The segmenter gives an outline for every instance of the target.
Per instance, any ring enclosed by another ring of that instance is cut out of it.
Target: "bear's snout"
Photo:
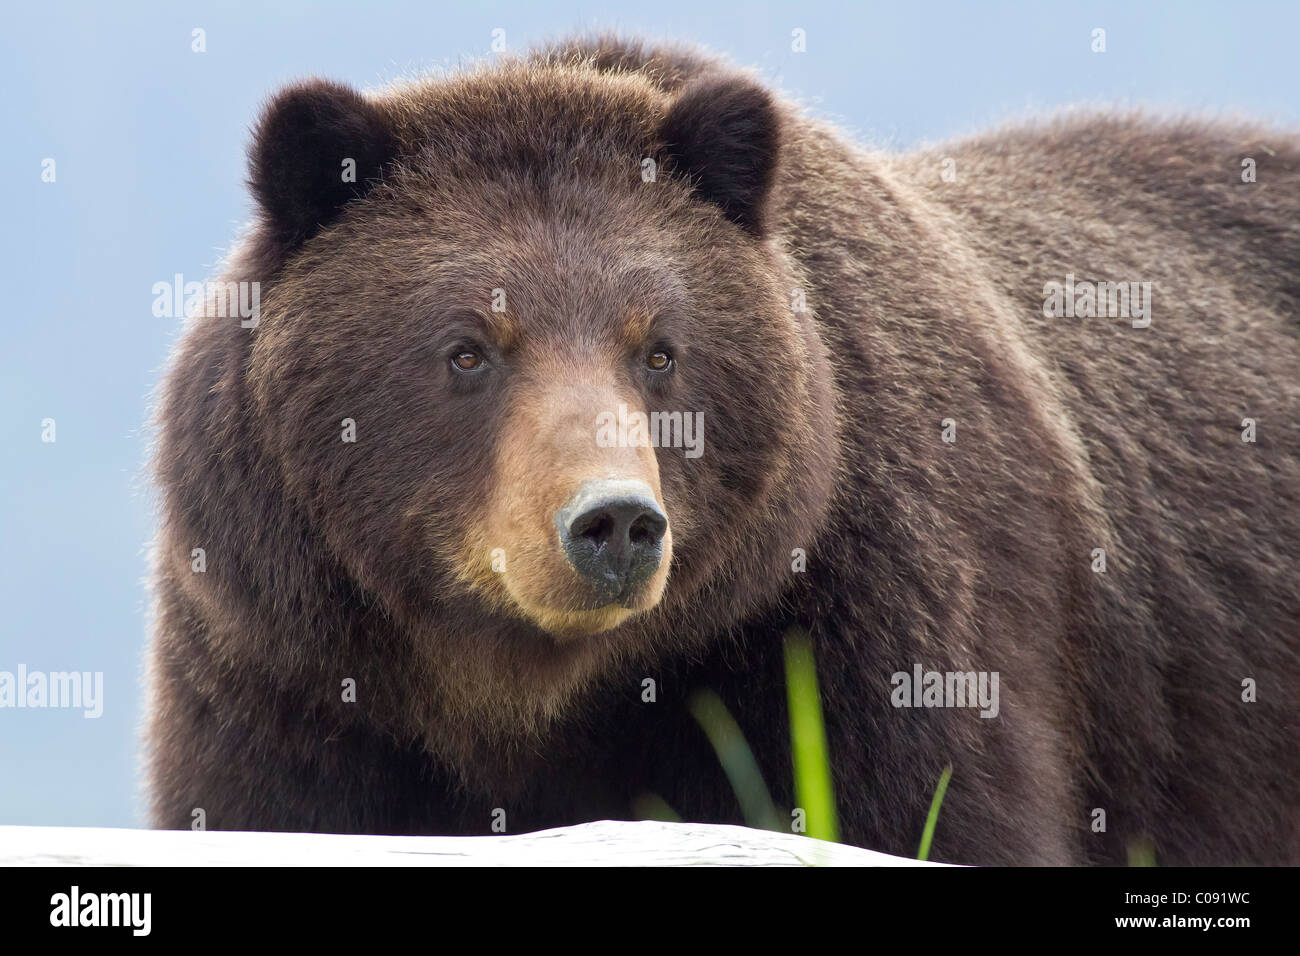
[[[639,442],[604,444],[597,437],[602,412],[637,402],[608,383],[616,371],[591,362],[587,381],[543,374],[541,364],[514,382],[514,396],[501,427],[499,448],[479,526],[468,539],[468,554],[462,566],[477,570],[475,579],[487,592],[508,599],[507,610],[561,640],[602,633],[656,607],[664,595],[672,562],[675,532],[661,491],[655,447]]]
[[[586,481],[571,500],[556,513],[555,520],[562,549],[569,563],[593,589],[602,602],[626,604],[658,570],[662,559],[662,544],[668,521],[649,486],[643,481],[607,480]]]

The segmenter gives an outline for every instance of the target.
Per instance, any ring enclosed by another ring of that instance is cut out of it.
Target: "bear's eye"
[[[667,372],[673,365],[673,360],[670,354],[661,349],[655,351],[648,356],[647,361],[647,366],[650,370],[658,372]]]
[[[463,350],[454,355],[451,360],[453,366],[458,370],[464,372],[471,372],[480,369],[484,364],[481,355],[476,352],[469,350]]]

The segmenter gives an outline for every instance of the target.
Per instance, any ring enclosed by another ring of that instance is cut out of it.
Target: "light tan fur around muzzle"
[[[495,597],[502,604],[560,638],[604,632],[659,603],[667,581],[672,552],[672,518],[663,502],[655,450],[649,446],[603,447],[597,441],[597,417],[623,406],[638,408],[637,397],[612,387],[566,382],[521,387],[503,425],[492,488],[479,531],[473,535],[466,576],[471,583]],[[660,566],[628,605],[595,606],[590,589],[565,558],[554,519],[588,481],[640,482],[649,488],[670,523],[662,541]]]

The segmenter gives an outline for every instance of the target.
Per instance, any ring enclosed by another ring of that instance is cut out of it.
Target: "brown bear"
[[[1167,864],[1300,863],[1300,138],[1263,127],[1082,114],[897,157],[867,150],[711,54],[599,37],[365,95],[320,80],[289,87],[266,108],[250,149],[251,187],[261,217],[228,261],[218,290],[257,283],[257,315],[231,318],[212,305],[191,319],[162,388],[156,468],[162,492],[148,738],[153,819],[161,827],[474,835],[634,817],[636,802],[652,794],[689,821],[741,822],[737,798],[687,702],[698,689],[716,691],[739,724],[779,806],[794,806],[781,636],[803,627],[814,647],[843,840],[913,856],[941,769],[953,766],[931,858],[978,864],[1123,862],[1137,845]]]

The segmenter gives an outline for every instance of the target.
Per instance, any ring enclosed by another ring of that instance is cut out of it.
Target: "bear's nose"
[[[555,519],[561,545],[570,564],[596,591],[598,596],[610,603],[632,593],[656,572],[662,559],[661,546],[668,522],[650,487],[641,481],[619,480],[592,480],[584,483],[570,502],[557,512]]]

